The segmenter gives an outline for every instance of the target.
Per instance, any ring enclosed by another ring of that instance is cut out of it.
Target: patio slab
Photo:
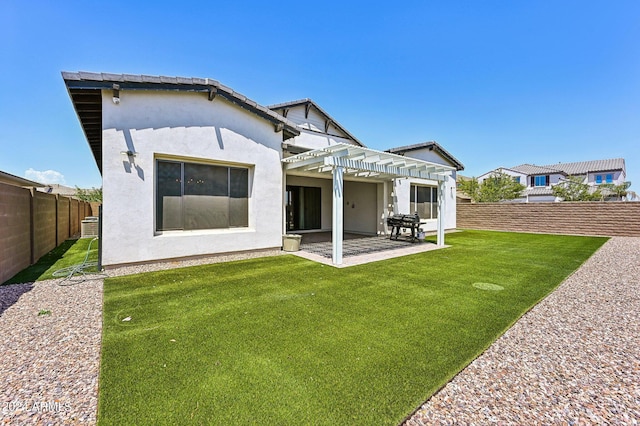
[[[348,267],[423,252],[445,248],[449,246],[440,247],[430,242],[411,242],[405,239],[390,240],[388,236],[345,236],[343,243],[343,262],[340,266],[332,264],[332,240],[322,242],[322,238],[314,237],[306,238],[310,241],[321,241],[305,243],[305,235],[299,251],[289,253],[297,256],[320,263],[340,268]]]

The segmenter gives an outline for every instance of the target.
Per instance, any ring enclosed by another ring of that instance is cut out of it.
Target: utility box
[[[85,218],[85,219],[81,221],[81,238],[94,237],[98,237],[98,228],[99,224],[98,221],[98,217],[89,216]]]
[[[283,236],[283,251],[292,252],[299,251],[300,245],[301,240],[302,236],[297,234],[287,234]]]

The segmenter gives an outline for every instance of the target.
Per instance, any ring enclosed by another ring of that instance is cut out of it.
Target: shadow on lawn
[[[38,280],[42,276],[60,259],[64,256],[64,254],[78,241],[73,239],[69,239],[43,256],[34,264],[24,269],[8,280],[1,285],[25,283],[32,283]]]

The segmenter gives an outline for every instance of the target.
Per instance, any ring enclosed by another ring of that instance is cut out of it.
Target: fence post
[[[29,189],[30,195],[30,201],[29,205],[30,213],[29,211],[30,221],[30,234],[29,238],[30,250],[30,265],[35,264],[35,207],[35,200],[34,202],[36,188],[32,187]]]

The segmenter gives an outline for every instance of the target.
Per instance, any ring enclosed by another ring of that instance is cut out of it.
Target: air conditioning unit
[[[81,221],[81,238],[94,237],[98,237],[99,224],[99,220],[97,216],[89,216]]]

